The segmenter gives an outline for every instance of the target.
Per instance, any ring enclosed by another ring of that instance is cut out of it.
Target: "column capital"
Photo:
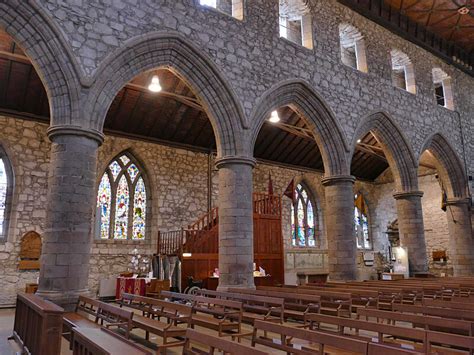
[[[83,128],[81,127],[70,125],[55,125],[57,126],[52,126],[48,128],[47,133],[50,140],[53,141],[55,137],[65,135],[81,136],[97,141],[98,145],[102,145],[104,138],[104,134],[96,130]]]
[[[424,193],[421,191],[406,191],[402,192],[397,192],[392,196],[397,200],[402,199],[406,199],[414,197],[418,197],[420,198],[422,197]]]
[[[215,165],[217,169],[221,169],[220,168],[230,164],[235,165],[233,164],[248,165],[252,167],[252,168],[256,165],[256,161],[254,158],[242,156],[225,156],[221,158],[219,158],[215,161]]]
[[[465,204],[469,206],[471,202],[471,199],[469,198],[448,198],[446,201],[446,205],[463,205]]]
[[[334,175],[332,176],[324,177],[321,181],[324,186],[328,186],[335,185],[342,183],[349,183],[353,184],[354,183],[356,179],[354,176],[350,175]]]

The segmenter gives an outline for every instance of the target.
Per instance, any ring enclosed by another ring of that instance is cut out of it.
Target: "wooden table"
[[[74,337],[73,354],[80,354],[80,348],[89,350],[93,354],[115,354],[138,355],[151,355],[152,353],[120,337],[119,335],[115,334],[109,330],[102,328],[82,328],[78,327],[74,329]]]

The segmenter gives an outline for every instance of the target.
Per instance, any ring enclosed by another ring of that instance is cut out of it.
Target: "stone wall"
[[[127,45],[131,39],[152,33],[176,33],[188,39],[214,63],[236,95],[247,117],[251,115],[263,93],[277,83],[288,79],[303,79],[322,97],[336,117],[349,143],[355,141],[354,133],[362,119],[373,112],[387,112],[405,134],[416,156],[420,155],[423,144],[432,133],[441,132],[453,145],[459,156],[464,156],[457,113],[436,105],[433,93],[432,68],[439,67],[453,78],[455,109],[460,112],[465,142],[465,155],[470,175],[474,174],[474,149],[472,117],[473,81],[471,77],[424,50],[354,12],[334,0],[310,0],[313,27],[314,49],[310,50],[279,37],[278,24],[278,2],[273,0],[246,1],[243,22],[221,12],[199,4],[199,0],[185,0],[152,2],[131,0],[119,1],[38,0],[47,15],[60,29],[68,49],[76,59],[85,79],[91,79],[108,56],[113,56],[114,51]],[[338,25],[344,22],[353,25],[363,34],[367,45],[368,73],[362,73],[341,63]],[[408,55],[414,66],[417,90],[415,95],[394,87],[391,78],[391,66],[389,53],[393,49],[401,50]]]
[[[192,222],[207,211],[208,201],[208,170],[209,156],[205,154],[151,143],[112,136],[108,136],[99,150],[98,180],[109,162],[121,152],[128,151],[139,161],[145,173],[148,191],[151,195],[148,234],[149,238],[144,241],[105,241],[95,239],[92,250],[89,286],[93,292],[97,291],[99,278],[113,276],[127,270],[133,249],[137,248],[142,255],[155,253],[157,232],[177,229]],[[25,284],[36,281],[38,271],[18,271],[19,243],[22,235],[33,229],[41,235],[44,221],[50,144],[46,136],[47,125],[34,122],[0,116],[0,143],[8,155],[13,167],[15,182],[9,233],[6,241],[0,244],[0,271],[3,276],[0,280],[0,305],[13,304],[16,292],[24,290]],[[283,196],[283,233],[285,252],[285,272],[287,283],[296,283],[296,271],[309,269],[327,272],[327,245],[324,221],[325,200],[323,187],[321,183],[322,173],[258,163],[254,170],[254,191],[267,191],[269,173],[272,177],[274,193],[281,194],[294,177],[296,183],[304,182],[315,201],[317,218],[316,223],[317,248],[296,248],[291,245],[290,213],[291,201]],[[393,198],[394,186],[389,173],[385,173],[374,183],[356,181],[354,192],[363,192],[369,208],[369,220],[375,252],[385,253],[388,245],[386,230],[387,224],[396,218],[395,202]],[[420,177],[420,189],[425,192],[423,204],[428,253],[448,248],[446,215],[440,208],[440,185],[433,175]],[[214,156],[211,156],[211,204],[215,207],[217,199],[217,172],[214,166]],[[358,253],[359,278],[372,278],[376,276],[375,268],[363,266],[361,253]],[[438,265],[432,265],[433,269],[443,273]]]

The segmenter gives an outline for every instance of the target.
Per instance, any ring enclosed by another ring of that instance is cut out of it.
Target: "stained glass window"
[[[363,195],[359,193],[354,196],[354,220],[356,243],[358,249],[372,249],[372,244],[370,238],[369,232],[368,215],[367,206],[364,199]]]
[[[119,156],[110,163],[103,175],[99,185],[97,199],[97,217],[98,229],[101,239],[124,239],[143,240],[146,236],[146,217],[147,195],[145,182],[141,171],[136,161],[127,153]]]
[[[292,245],[300,247],[316,247],[315,230],[315,218],[314,203],[310,198],[308,192],[300,183],[295,190],[295,199],[291,207],[291,217],[292,239]]]

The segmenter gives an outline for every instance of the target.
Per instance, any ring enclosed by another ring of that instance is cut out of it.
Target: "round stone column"
[[[103,140],[103,136],[97,132],[83,130],[76,127],[59,126],[48,129],[48,135],[52,143],[51,150],[45,225],[43,236],[39,286],[37,294],[58,304],[68,310],[73,308],[79,295],[87,292],[93,211],[96,205],[96,177],[97,149]]]
[[[253,187],[252,170],[255,165],[255,159],[244,157],[224,157],[216,161],[216,166],[219,170],[219,193],[218,197],[219,221],[219,270],[220,274],[218,290],[225,290],[231,287],[255,288],[253,273],[254,254],[253,249],[253,201],[252,193]]]
[[[325,187],[325,218],[328,248],[329,276],[331,280],[352,280],[356,279],[357,272],[356,263],[356,241],[354,233],[354,198],[353,185],[355,181],[355,177],[342,175],[323,178],[322,183]]]
[[[452,261],[454,276],[472,276],[474,273],[474,253],[473,232],[471,222],[471,213],[469,209],[469,198],[465,199],[448,199],[446,212],[450,239],[450,248],[448,254]]]
[[[408,254],[410,273],[424,272],[428,272],[428,263],[426,251],[426,246],[424,234],[424,226],[421,199],[424,193],[420,191],[410,191],[393,194],[396,201],[398,219],[398,223],[400,239],[400,245],[407,248]]]

